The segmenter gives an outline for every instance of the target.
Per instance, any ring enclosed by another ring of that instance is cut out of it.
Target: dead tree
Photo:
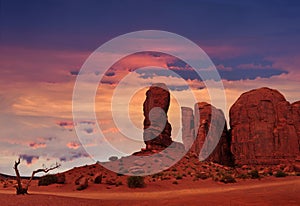
[[[24,194],[28,194],[28,189],[32,180],[33,180],[35,174],[42,172],[47,173],[52,170],[59,168],[61,165],[57,163],[56,162],[55,166],[48,168],[38,169],[32,172],[32,174],[29,180],[25,186],[24,188],[21,181],[21,177],[18,168],[19,163],[20,165],[20,157],[17,162],[16,160],[13,169],[14,167],[14,171],[15,169],[17,183],[16,188],[16,193],[17,195]]]

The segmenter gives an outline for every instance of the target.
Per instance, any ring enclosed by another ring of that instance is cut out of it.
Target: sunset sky
[[[230,107],[243,92],[260,87],[268,87],[277,89],[291,102],[299,101],[300,69],[300,1],[223,1],[219,0],[205,1],[198,0],[182,1],[161,1],[139,0],[123,1],[119,0],[91,1],[32,1],[0,0],[0,153],[0,173],[13,174],[13,162],[19,157],[23,160],[21,170],[26,176],[34,169],[44,164],[50,165],[56,162],[62,162],[61,171],[77,166],[94,162],[82,146],[74,130],[75,124],[92,139],[86,144],[99,146],[93,140],[97,135],[96,123],[83,120],[74,124],[72,114],[72,98],[74,85],[80,69],[90,54],[105,42],[125,33],[143,30],[162,30],[178,34],[191,40],[204,50],[211,59],[218,71],[225,89],[226,99],[226,107],[222,108],[228,121],[228,111]],[[187,82],[199,101],[210,101],[204,82],[195,76],[193,70],[184,62],[166,54],[142,52],[116,62],[101,81],[96,99],[96,107],[99,126],[107,136],[107,140],[116,145],[121,152],[131,153],[144,146],[142,139],[142,104],[145,98],[146,85],[155,82],[164,82],[168,84],[172,97],[169,119],[172,125],[174,139],[180,132],[180,106],[194,106],[187,101],[185,105],[180,105],[174,97],[184,98],[187,94]],[[110,118],[110,99],[123,74],[130,72],[127,81],[133,78],[137,81],[120,89],[119,94],[127,94],[135,85],[141,85],[131,98],[129,106],[129,113],[132,121],[141,132],[136,134],[136,141],[125,146],[121,137]],[[107,160],[113,153],[100,147],[99,150],[107,154],[97,160]],[[164,68],[170,69],[176,73],[165,73]],[[138,69],[147,65],[156,67],[144,69]]]

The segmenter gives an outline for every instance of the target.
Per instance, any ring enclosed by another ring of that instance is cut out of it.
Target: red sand
[[[12,188],[4,189],[0,189],[1,206],[20,205],[26,206],[33,205],[40,205],[44,206],[51,205],[70,205],[74,206],[85,205],[161,205],[165,206],[168,205],[300,205],[300,177],[293,176],[293,177],[280,178],[270,177],[259,180],[242,180],[234,184],[224,184],[208,180],[196,182],[180,180],[178,185],[174,185],[169,181],[162,181],[154,183],[149,183],[146,188],[140,189],[130,189],[125,185],[117,187],[111,187],[107,190],[107,185],[103,184],[99,185],[92,185],[84,191],[75,191],[68,185],[53,185],[45,187],[32,186],[29,191],[30,195],[16,196]]]

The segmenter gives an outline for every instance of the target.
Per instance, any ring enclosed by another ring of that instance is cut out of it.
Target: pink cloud
[[[76,150],[80,147],[80,144],[76,142],[68,142],[67,145],[68,148]]]

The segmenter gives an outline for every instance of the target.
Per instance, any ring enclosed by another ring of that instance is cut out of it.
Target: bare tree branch
[[[48,168],[40,169],[36,169],[38,170],[33,171],[30,179],[27,183],[26,187],[24,188],[28,190],[28,186],[29,187],[31,182],[34,177],[35,174],[42,172],[47,173],[52,170],[59,168],[61,165],[57,163],[56,162],[55,166]]]
[[[20,163],[20,157],[17,162],[16,160],[13,169],[15,170],[17,183],[16,189],[17,194],[27,194],[27,192],[31,182],[36,174],[42,172],[47,173],[52,170],[59,168],[62,165],[57,163],[53,166],[49,168],[38,169],[33,171],[31,177],[24,188],[23,187],[21,181],[21,177],[19,172],[18,167]]]

